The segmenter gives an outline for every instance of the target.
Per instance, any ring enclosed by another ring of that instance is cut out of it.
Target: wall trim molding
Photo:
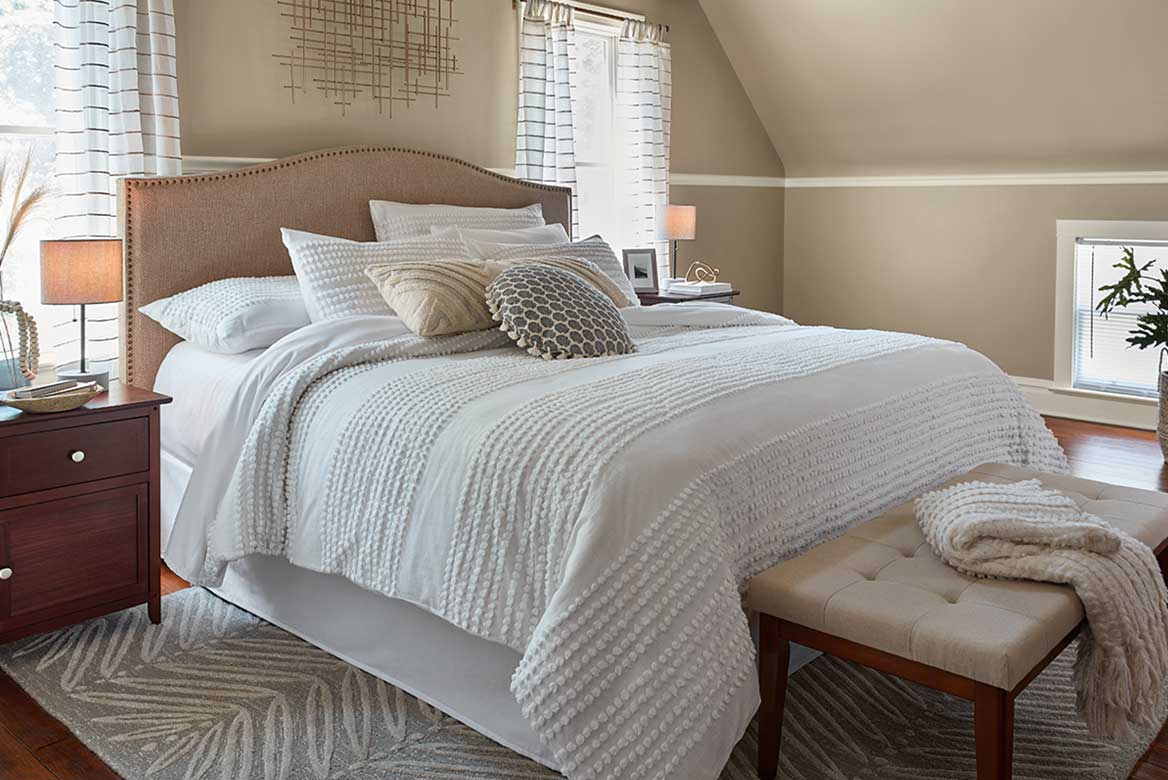
[[[1140,398],[1060,387],[1052,380],[1012,376],[1024,396],[1040,414],[1155,431],[1158,415],[1158,399]]]
[[[786,188],[860,188],[883,187],[959,187],[1115,185],[1148,184],[1168,184],[1168,171],[1113,171],[1105,172],[1022,173],[971,175],[872,176],[846,177],[787,177],[785,181]]]
[[[680,186],[746,187],[761,188],[783,188],[785,179],[778,177],[747,176],[737,175],[673,173],[670,177],[670,184]],[[209,173],[227,171],[251,165],[270,162],[276,158],[254,157],[183,155],[183,169],[185,173]],[[486,168],[492,172],[510,177],[514,175],[514,168]]]
[[[871,188],[875,187],[926,188],[959,187],[1050,186],[1168,184],[1168,171],[1069,172],[1061,173],[1016,173],[973,175],[871,176],[848,177],[783,177],[690,173],[678,172],[670,174],[670,185],[681,186],[806,189],[824,188]],[[219,172],[270,161],[275,158],[188,155],[183,157],[184,171],[191,173]],[[492,172],[508,176],[514,176],[514,168],[487,168]]]

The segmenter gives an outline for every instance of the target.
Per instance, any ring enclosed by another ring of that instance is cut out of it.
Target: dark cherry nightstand
[[[35,634],[146,602],[152,622],[160,622],[159,408],[170,397],[113,382],[111,388],[77,411],[35,415],[0,406],[0,642]]]
[[[697,296],[671,295],[667,293],[658,293],[638,292],[638,298],[643,306],[650,306],[665,303],[682,303],[696,301],[707,301],[723,303],[733,303],[733,298],[741,293],[737,290],[733,290],[728,293],[722,293]]]

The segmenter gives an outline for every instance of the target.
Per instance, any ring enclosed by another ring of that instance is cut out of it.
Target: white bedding
[[[444,346],[461,354],[423,357],[435,344],[407,336],[395,318],[359,317],[304,327],[252,363],[206,444],[165,556],[172,567],[193,581],[217,584],[227,563],[257,552],[281,556],[302,567],[337,573],[371,590],[410,601],[469,631],[524,654],[511,686],[527,718],[569,777],[714,777],[754,712],[753,651],[736,595],[739,584],[759,570],[983,461],[1021,463],[1055,471],[1066,467],[1061,450],[1007,377],[984,357],[955,344],[893,334],[809,328],[726,306],[694,304],[623,311],[642,350],[635,356],[551,365],[498,346],[491,332],[454,338]]]

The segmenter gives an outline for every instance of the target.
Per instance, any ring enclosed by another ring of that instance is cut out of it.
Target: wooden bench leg
[[[1011,780],[1014,730],[1014,705],[1010,692],[980,683],[975,688],[975,733],[977,780]]]
[[[790,651],[790,642],[781,635],[779,620],[761,613],[760,622],[759,674],[761,704],[759,712],[758,753],[758,775],[761,780],[774,780],[777,774],[781,745],[784,707],[788,678]]]

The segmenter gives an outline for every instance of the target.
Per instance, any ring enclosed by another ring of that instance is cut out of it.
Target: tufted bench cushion
[[[955,571],[933,555],[916,523],[911,503],[898,507],[797,558],[786,561],[757,576],[750,585],[749,605],[761,613],[1008,691],[1015,689],[1077,627],[1085,613],[1072,588],[1053,584],[977,579]],[[1008,482],[1037,478],[1045,485],[1072,497],[1085,511],[1103,518],[1161,553],[1168,538],[1168,495],[1066,476],[1044,474],[1029,469],[993,464],[982,466],[951,482],[974,480]]]

